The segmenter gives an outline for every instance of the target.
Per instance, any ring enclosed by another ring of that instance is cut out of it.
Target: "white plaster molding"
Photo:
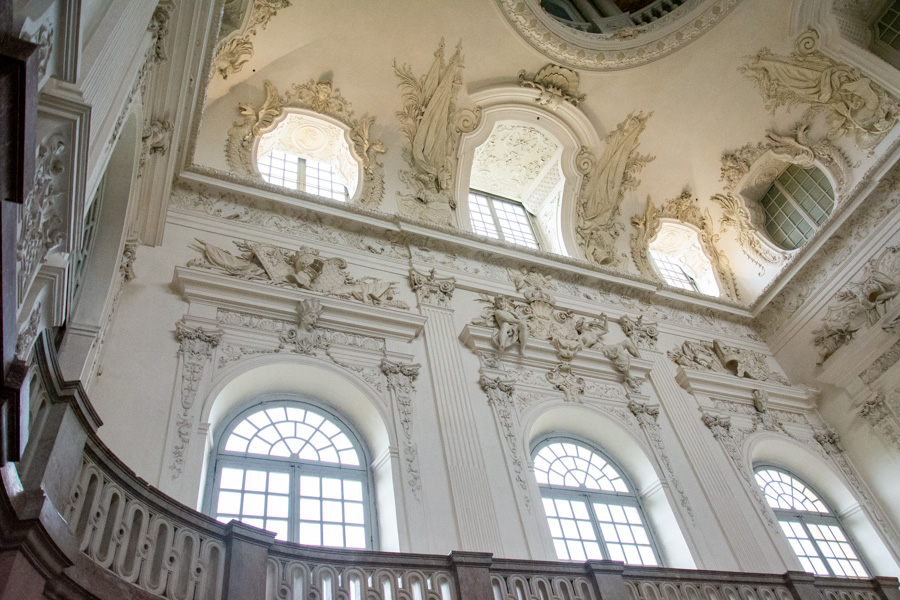
[[[768,394],[769,403],[772,407],[792,411],[809,412],[816,408],[816,395],[804,386],[787,386],[767,381],[760,381],[747,378],[736,377],[732,375],[698,370],[679,365],[676,376],[676,381],[686,392],[753,405],[754,390],[762,390]]]
[[[730,12],[739,2],[735,0],[687,0],[684,5],[648,25],[621,28],[609,34],[594,34],[578,31],[559,22],[544,11],[537,0],[496,0],[502,14],[522,37],[542,54],[569,67],[595,71],[617,70],[642,65],[667,55],[700,36]]]
[[[172,285],[190,305],[189,314],[214,318],[216,308],[221,308],[251,313],[286,320],[295,319],[298,301],[310,298],[316,298],[323,306],[318,324],[351,333],[407,343],[422,331],[426,319],[409,311],[392,308],[369,305],[345,300],[310,291],[284,288],[234,278],[199,269],[183,267],[175,267]]]
[[[387,379],[387,387],[391,391],[396,407],[396,411],[405,437],[403,451],[406,464],[406,479],[415,499],[421,501],[422,489],[418,457],[418,450],[413,437],[413,403],[416,390],[414,383],[419,374],[420,364],[402,364],[383,359],[381,365],[381,369]]]

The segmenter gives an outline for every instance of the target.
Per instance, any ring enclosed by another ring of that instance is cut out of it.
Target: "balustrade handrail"
[[[73,492],[59,512],[67,518],[79,552],[107,571],[155,596],[175,600],[220,600],[247,596],[256,587],[241,587],[240,568],[257,568],[255,585],[266,587],[267,598],[308,597],[323,600],[356,600],[353,590],[371,590],[379,598],[385,591],[394,600],[490,600],[649,600],[675,588],[715,590],[715,600],[730,600],[729,590],[743,589],[742,600],[900,600],[896,578],[851,579],[814,577],[804,573],[762,574],[622,565],[611,561],[563,562],[494,558],[488,553],[454,552],[448,555],[437,555],[325,548],[274,541],[274,534],[234,522],[226,525],[173,499],[143,480],[114,454],[96,434],[101,421],[80,383],[63,381],[52,344],[45,332],[35,343],[34,363],[51,404],[71,410],[83,432],[80,473],[71,475]],[[70,557],[73,562],[86,569],[92,563]],[[46,441],[47,431],[35,432]],[[335,598],[322,596],[327,589]],[[256,555],[256,562],[245,557]]]

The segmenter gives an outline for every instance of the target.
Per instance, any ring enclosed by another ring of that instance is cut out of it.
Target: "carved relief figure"
[[[860,280],[846,284],[834,297],[835,303],[829,306],[820,328],[814,331],[814,344],[820,348],[820,364],[824,363],[835,351],[850,341],[854,333],[862,328],[872,326],[885,315],[888,307],[893,304],[900,291],[900,246],[892,246],[887,248],[880,254],[866,263]]]
[[[652,113],[646,114],[633,112],[607,136],[605,150],[600,160],[595,162],[593,155],[584,147],[578,158],[579,169],[585,174],[577,205],[577,238],[587,260],[599,264],[616,264],[618,259],[613,245],[622,228],[615,220],[626,191],[635,189],[640,182],[636,177],[637,173],[655,157],[637,154],[638,139]]]
[[[188,266],[219,269],[229,275],[251,280],[267,282],[272,284],[311,290],[342,298],[354,300],[366,304],[408,309],[407,304],[395,298],[396,294],[395,283],[382,281],[374,277],[352,278],[347,271],[347,262],[340,258],[321,258],[317,250],[305,247],[293,251],[261,243],[246,241],[233,241],[241,252],[237,255],[198,239],[198,245],[193,248],[202,254],[203,258],[189,261]]]
[[[451,211],[457,207],[452,188],[456,163],[455,155],[460,133],[473,130],[479,116],[471,111],[456,112],[456,97],[462,82],[463,59],[461,53],[461,42],[447,63],[444,56],[444,41],[442,40],[427,75],[419,79],[413,74],[409,65],[398,66],[395,61],[394,68],[403,96],[403,110],[397,113],[409,145],[403,149],[403,157],[412,170],[400,172],[400,177],[413,191],[412,195],[400,195],[401,206],[408,214],[442,225],[451,225]]]
[[[861,74],[859,70],[837,62],[819,51],[819,34],[811,28],[797,39],[794,52],[787,56],[778,56],[765,47],[753,57],[751,62],[739,70],[752,79],[759,89],[768,109],[774,112],[779,106],[810,105],[810,113],[824,113],[831,139],[852,134],[860,148],[873,149],[900,119],[900,104],[880,86]]]
[[[668,351],[667,355],[669,359],[685,368],[734,375],[738,377],[747,378],[759,381],[773,381],[782,385],[791,386],[790,381],[781,374],[771,369],[764,355],[750,350],[726,346],[715,340],[711,342],[699,341],[684,341],[681,346]]]

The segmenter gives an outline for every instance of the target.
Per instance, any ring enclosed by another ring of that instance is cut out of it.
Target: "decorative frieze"
[[[15,358],[25,363],[29,353],[39,332],[38,330],[42,314],[40,301],[33,308],[26,325],[18,335],[15,348]]]
[[[406,464],[407,481],[414,496],[417,500],[421,500],[421,480],[419,472],[417,446],[413,441],[413,399],[415,392],[415,387],[414,383],[419,374],[420,364],[402,364],[383,359],[381,363],[381,369],[387,380],[387,386],[396,401],[399,418],[404,435],[404,453]]]
[[[897,341],[891,348],[876,359],[872,364],[859,374],[860,379],[867,385],[871,385],[874,382],[889,369],[900,361],[900,341]]]
[[[815,345],[819,347],[820,364],[824,363],[833,353],[852,339],[854,334],[861,329],[872,326],[884,316],[889,307],[893,305],[900,289],[900,246],[890,246],[866,263],[860,280],[847,283],[834,296],[835,302],[829,306],[820,328],[813,332]]]
[[[578,93],[579,77],[575,71],[559,65],[549,64],[542,68],[530,79],[526,77],[526,70],[521,70],[518,76],[521,87],[536,89],[541,93],[535,101],[542,106],[555,112],[562,102],[567,102],[577,107],[585,99],[586,95]]]
[[[749,77],[759,89],[766,106],[773,114],[779,107],[808,106],[807,115],[819,113],[824,115],[831,139],[849,135],[853,137],[860,148],[872,150],[887,134],[900,118],[900,103],[883,88],[856,69],[838,62],[821,52],[819,34],[813,29],[809,29],[798,37],[792,54],[785,56],[775,55],[770,49],[764,48],[755,55],[751,62],[741,67],[740,71]]]
[[[423,304],[437,307],[450,308],[450,304],[455,286],[455,279],[452,277],[442,278],[438,278],[435,273],[435,269],[433,269],[425,276],[414,268],[410,270],[409,278],[410,286],[415,293],[419,304]]]
[[[234,277],[286,287],[306,289],[336,297],[372,305],[408,309],[408,304],[395,298],[397,291],[393,282],[386,282],[370,276],[355,279],[348,274],[346,260],[339,258],[321,258],[318,250],[303,246],[294,251],[263,243],[235,240],[234,243],[240,252],[237,256],[228,251],[198,239],[198,245],[191,247],[202,254],[202,258],[190,260],[187,266],[212,269]]]
[[[421,78],[414,75],[409,65],[399,65],[394,61],[394,70],[403,98],[403,109],[397,113],[408,145],[401,152],[409,168],[400,172],[400,178],[413,193],[399,195],[401,211],[416,218],[440,225],[453,225],[452,215],[456,207],[453,185],[460,135],[474,130],[480,120],[481,108],[456,110],[457,95],[462,83],[463,60],[461,42],[457,46],[449,61],[445,61],[445,47],[442,39],[428,73]]]
[[[889,402],[885,392],[880,391],[863,403],[861,407],[857,410],[857,414],[868,422],[884,439],[890,445],[900,450],[900,389],[891,392],[893,402]]]
[[[260,107],[247,103],[240,103],[237,110],[244,117],[229,129],[226,145],[226,157],[232,170],[241,175],[260,178],[254,164],[254,145],[263,134],[271,131],[274,125],[282,120],[292,108],[317,113],[336,120],[347,127],[354,151],[362,166],[363,174],[359,203],[368,208],[379,208],[384,192],[383,165],[377,155],[387,152],[382,142],[371,137],[371,129],[374,123],[374,117],[364,116],[357,119],[349,103],[333,85],[331,81],[323,80],[310,80],[304,84],[294,84],[290,90],[282,95],[270,81],[264,81],[265,99]]]
[[[640,183],[636,175],[655,157],[637,154],[639,137],[652,113],[632,113],[607,136],[605,151],[598,161],[589,149],[583,147],[577,158],[577,166],[584,176],[576,207],[577,218],[576,235],[578,244],[587,260],[597,264],[619,266],[621,262],[615,248],[615,241],[624,227],[616,219],[626,191],[635,189]]]

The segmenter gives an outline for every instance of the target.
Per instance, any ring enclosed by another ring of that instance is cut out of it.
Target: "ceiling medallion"
[[[547,57],[567,67],[593,71],[617,70],[642,65],[667,55],[700,36],[732,10],[740,0],[686,0],[676,9],[650,22],[621,27],[607,33],[591,33],[573,28],[556,19],[541,8],[539,0],[496,0],[502,13],[524,39]]]

